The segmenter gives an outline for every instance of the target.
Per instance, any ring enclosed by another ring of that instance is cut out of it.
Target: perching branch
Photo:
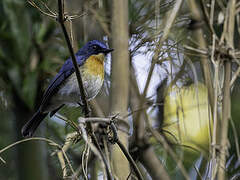
[[[72,47],[71,42],[69,37],[65,26],[64,23],[66,20],[64,13],[64,7],[63,0],[58,0],[58,12],[59,14],[58,18],[58,22],[60,23],[62,30],[64,34],[65,39],[70,53],[72,62],[74,66],[75,71],[77,78],[79,89],[81,95],[81,99],[83,104],[83,110],[86,117],[89,117],[89,113],[90,113],[89,107],[86,99],[86,95],[84,90],[82,78],[79,70],[76,58]]]

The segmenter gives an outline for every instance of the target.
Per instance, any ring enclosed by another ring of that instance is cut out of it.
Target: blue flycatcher
[[[50,117],[54,115],[57,111],[65,105],[77,105],[82,104],[81,99],[78,83],[73,64],[71,59],[67,59],[63,65],[59,72],[53,79],[46,90],[43,96],[42,101],[38,110],[28,122],[23,126],[22,130],[22,134],[25,138],[25,136],[31,137],[39,125],[48,114],[50,111]],[[86,97],[88,101],[95,97],[101,89],[104,79],[104,65],[105,55],[114,50],[107,47],[104,43],[97,40],[92,40],[94,41],[90,41],[79,50],[76,54],[77,63],[82,77]]]

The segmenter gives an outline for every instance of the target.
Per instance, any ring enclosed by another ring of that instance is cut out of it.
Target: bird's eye
[[[95,51],[97,48],[97,46],[95,45],[92,47]]]

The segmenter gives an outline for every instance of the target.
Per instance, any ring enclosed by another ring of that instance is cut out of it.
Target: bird
[[[79,89],[78,83],[74,67],[71,58],[68,58],[54,78],[51,81],[44,93],[39,107],[32,117],[22,128],[22,133],[23,137],[31,137],[34,133],[40,124],[49,113],[51,117],[59,110],[65,105],[70,106],[77,106],[82,105],[81,95]],[[83,85],[86,96],[86,100],[88,101],[94,98],[99,92],[103,84],[104,80],[104,63],[106,55],[113,51],[113,49],[107,47],[106,44],[101,41],[97,40],[93,40],[86,43],[75,55],[77,62],[77,64],[81,74]]]

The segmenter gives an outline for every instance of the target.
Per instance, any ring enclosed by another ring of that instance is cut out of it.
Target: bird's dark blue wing
[[[43,97],[41,105],[41,109],[42,108],[49,103],[49,101],[54,94],[58,91],[60,86],[75,70],[71,59],[67,59],[57,75],[55,76],[49,85],[44,94]],[[77,60],[78,66],[81,66],[87,58],[88,57],[82,56],[76,56]]]

